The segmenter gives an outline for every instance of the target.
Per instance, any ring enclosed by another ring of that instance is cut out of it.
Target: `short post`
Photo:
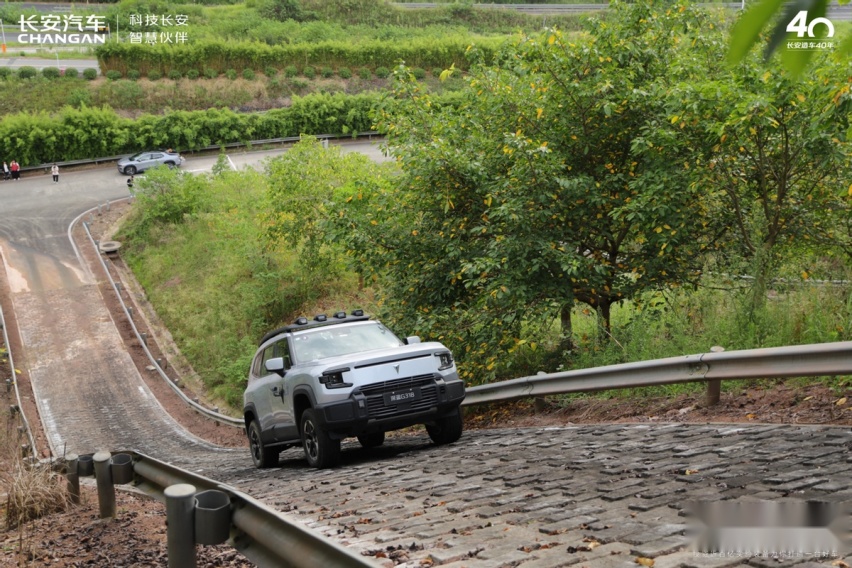
[[[720,401],[721,385],[722,381],[719,379],[707,380],[706,401],[706,406],[712,406],[716,404]],[[724,347],[718,346],[714,346],[709,350],[714,353],[719,353],[724,351]]]
[[[108,200],[107,199],[105,206],[106,204],[106,210],[108,213],[111,209],[111,202]]]
[[[70,496],[70,499],[73,504],[80,504],[80,492],[79,475],[77,471],[77,466],[78,458],[77,454],[68,454],[66,457],[66,473],[67,489]]]
[[[194,513],[196,488],[189,484],[174,484],[165,489],[167,524],[167,551],[169,568],[196,568]]]
[[[6,379],[6,392],[10,394],[12,382],[11,379]]]
[[[111,454],[107,451],[100,451],[95,454],[93,458],[99,504],[99,518],[106,518],[115,517],[116,513],[115,488],[112,482],[111,471]]]
[[[143,344],[147,345],[147,333],[141,332],[140,335],[141,339]]]

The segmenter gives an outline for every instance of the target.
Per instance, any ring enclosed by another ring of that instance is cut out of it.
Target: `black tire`
[[[341,450],[340,449],[341,443],[339,439],[332,439],[320,425],[313,409],[306,409],[302,415],[300,429],[303,447],[309,466],[319,469],[331,468],[337,465],[340,461]]]
[[[379,447],[384,444],[385,438],[385,432],[376,432],[357,436],[357,438],[362,447],[367,449]]]
[[[173,169],[175,168],[175,164],[172,162],[165,162],[165,164],[169,169]]]
[[[253,420],[250,424],[247,433],[249,442],[252,460],[256,468],[268,468],[276,466],[279,460],[280,451],[265,446],[262,440],[260,427],[257,421]]]
[[[432,424],[426,424],[426,430],[431,440],[437,445],[443,445],[452,443],[456,441],[461,437],[463,429],[463,421],[460,409],[458,407],[454,412],[438,419]]]
[[[129,166],[125,167],[124,172],[127,175],[135,175],[137,172],[137,168],[134,166]]]

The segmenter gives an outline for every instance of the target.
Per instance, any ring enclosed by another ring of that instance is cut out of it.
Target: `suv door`
[[[261,429],[265,431],[271,431],[276,440],[286,439],[281,437],[281,428],[292,424],[292,410],[289,395],[285,380],[287,371],[291,366],[289,350],[286,339],[282,339],[265,348],[261,360],[261,368],[257,388],[258,398],[264,399],[257,404],[262,404],[263,408],[258,407]],[[283,358],[285,376],[283,377],[277,372],[267,370],[266,364],[270,359]]]

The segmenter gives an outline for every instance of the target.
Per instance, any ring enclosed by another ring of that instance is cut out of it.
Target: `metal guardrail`
[[[36,456],[37,450],[31,428],[23,410],[20,392],[18,387],[17,374],[7,329],[7,325],[1,304],[0,307],[0,328],[2,328],[4,341],[6,350],[6,356],[10,369],[11,377],[7,379],[7,392],[14,386],[15,400],[17,403],[10,408],[10,412],[14,412],[18,414],[22,422],[22,427],[29,443],[27,453],[34,457]]]
[[[84,222],[83,226],[90,242],[93,247],[101,265],[121,305],[125,315],[130,323],[132,329],[150,362],[162,379],[188,404],[198,412],[221,423],[242,428],[246,427],[243,420],[222,414],[216,411],[209,409],[189,398],[166,374],[146,345],[147,338],[142,336],[137,327],[132,314],[121,295],[121,287],[113,278],[93,237],[86,222]],[[82,214],[88,213],[98,208],[94,208]]]
[[[195,544],[217,544],[226,542],[251,561],[261,567],[323,568],[375,568],[375,564],[309,529],[287,519],[261,502],[234,488],[134,451],[99,452],[91,456],[74,456],[66,462],[66,477],[79,496],[79,476],[96,475],[101,519],[115,515],[115,485],[132,483],[138,489],[166,504],[169,568],[195,568]],[[215,503],[207,508],[202,503],[202,496],[212,496]]]
[[[531,376],[467,388],[464,406],[541,396],[706,381],[710,383],[723,380],[847,375],[852,374],[852,341],[723,352],[714,352]]]

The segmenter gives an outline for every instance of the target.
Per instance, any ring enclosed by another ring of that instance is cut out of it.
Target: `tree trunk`
[[[572,314],[573,302],[571,302],[562,306],[560,313],[561,335],[560,347],[562,351],[570,351],[574,348],[573,341]]]

